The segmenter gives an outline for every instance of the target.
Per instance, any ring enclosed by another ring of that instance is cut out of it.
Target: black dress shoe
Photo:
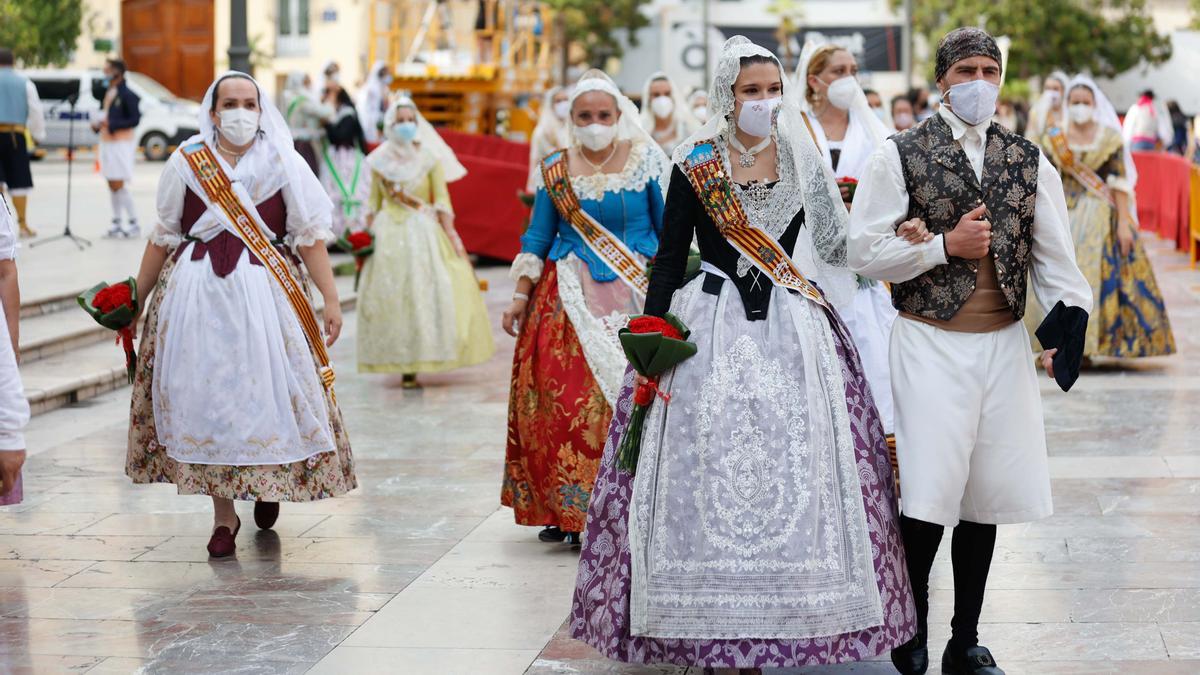
[[[547,543],[559,543],[566,539],[567,534],[555,526],[546,526],[538,535],[539,541]]]
[[[948,643],[942,658],[942,675],[1004,675],[1004,671],[999,668],[995,660],[988,649],[982,646],[973,646],[962,652],[953,651]]]
[[[254,509],[254,517],[256,525],[261,529],[266,530],[271,529],[277,521],[280,511],[280,506],[278,502],[272,502],[256,501]]]
[[[903,675],[922,675],[928,670],[929,662],[926,636],[919,634],[907,642],[891,650],[891,660],[897,671]]]

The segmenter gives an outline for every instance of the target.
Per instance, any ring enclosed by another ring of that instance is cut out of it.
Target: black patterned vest
[[[951,126],[937,114],[918,126],[892,137],[898,148],[910,202],[908,218],[921,217],[933,234],[945,234],[954,228],[961,217],[984,202],[992,228],[991,254],[995,262],[999,284],[1016,321],[1022,318],[1025,311],[1028,266],[1030,261],[1040,153],[1035,144],[993,123],[988,130],[981,187],[966,155],[953,137]],[[975,290],[978,264],[973,260],[950,257],[947,265],[940,265],[915,278],[892,286],[893,305],[899,310],[925,318],[950,321]]]

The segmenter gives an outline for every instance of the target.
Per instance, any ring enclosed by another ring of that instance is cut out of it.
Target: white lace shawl
[[[779,182],[771,191],[771,198],[760,205],[749,204],[743,190],[735,186],[735,194],[742,202],[752,225],[775,237],[783,233],[800,208],[804,209],[805,227],[801,228],[792,256],[801,273],[820,287],[831,304],[841,313],[850,307],[857,289],[856,276],[848,269],[846,259],[846,239],[848,216],[833,176],[808,131],[794,87],[788,87],[788,77],[773,53],[739,35],[731,38],[724,45],[709,92],[709,121],[674,150],[672,161],[681,166],[697,144],[713,139],[729,170],[726,148],[734,106],[733,85],[740,71],[742,57],[767,56],[778,64],[784,88],[783,102],[778,109],[772,134],[776,142]],[[751,273],[752,264],[743,257],[738,266],[739,277]]]

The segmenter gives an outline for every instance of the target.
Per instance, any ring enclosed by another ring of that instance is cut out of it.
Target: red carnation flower
[[[630,320],[628,327],[630,332],[639,334],[650,333],[661,333],[664,337],[673,339],[682,340],[683,336],[677,329],[663,318],[654,316],[640,316]]]
[[[373,241],[371,234],[365,231],[352,232],[347,236],[347,240],[356,252],[371,245]]]
[[[837,178],[837,183],[842,184],[853,185],[857,185],[859,181],[855,178],[847,176]]]
[[[121,307],[132,307],[132,295],[129,286],[125,284],[116,284],[105,288],[98,292],[93,299],[92,305],[102,313],[107,314]]]

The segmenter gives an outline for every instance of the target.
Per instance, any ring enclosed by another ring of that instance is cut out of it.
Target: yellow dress
[[[1060,171],[1075,248],[1076,263],[1092,287],[1094,307],[1089,318],[1083,355],[1128,358],[1168,355],[1177,351],[1163,297],[1158,287],[1153,269],[1137,231],[1130,255],[1122,256],[1119,248],[1117,211],[1107,200],[1093,193],[1070,171],[1064,168],[1047,136],[1041,143],[1047,155]],[[1125,172],[1123,139],[1115,130],[1101,126],[1094,144],[1087,147],[1071,146],[1075,162],[1089,168],[1113,190],[1133,192]],[[1039,311],[1028,311],[1025,323],[1032,336],[1044,315]]]
[[[359,319],[357,345],[359,371],[375,373],[420,373],[441,372],[489,361],[495,349],[487,313],[477,279],[469,262],[458,255],[437,219],[437,212],[453,213],[441,165],[432,161],[429,170],[399,185],[390,185],[379,173],[372,171],[368,208],[375,214],[372,230],[375,236],[375,250],[363,267],[357,309]],[[427,205],[416,210],[396,200],[391,193],[398,189]]]

